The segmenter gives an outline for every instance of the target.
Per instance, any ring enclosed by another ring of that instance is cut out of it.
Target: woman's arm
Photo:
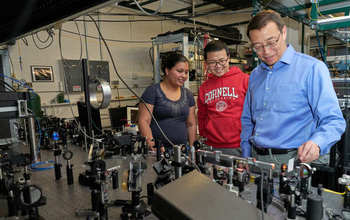
[[[189,114],[186,122],[188,137],[190,146],[193,146],[193,144],[196,138],[196,127],[195,110],[195,106],[193,106],[189,108]]]
[[[150,126],[150,125],[152,118],[150,112],[152,112],[153,114],[153,110],[154,106],[150,104],[146,103],[141,103],[139,104],[138,119],[138,127],[140,132],[143,137],[146,137],[146,142],[148,146],[151,150],[155,150],[153,148],[155,144]],[[150,111],[147,110],[146,105]]]

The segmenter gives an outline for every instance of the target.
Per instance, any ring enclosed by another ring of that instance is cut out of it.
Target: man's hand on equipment
[[[303,162],[306,163],[311,162],[319,158],[320,154],[320,150],[319,146],[312,141],[307,141],[298,148],[298,157],[302,163]]]

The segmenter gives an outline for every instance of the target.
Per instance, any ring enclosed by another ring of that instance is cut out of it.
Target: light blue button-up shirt
[[[251,74],[241,119],[242,125],[241,140],[242,156],[245,157],[251,156],[251,148],[252,144],[260,147],[271,148],[279,148],[284,149],[297,148],[310,139],[319,146],[321,155],[328,153],[330,148],[340,139],[346,125],[334,90],[328,69],[324,63],[310,56],[295,51],[293,47],[289,45],[280,60],[270,68],[264,63],[255,68]]]

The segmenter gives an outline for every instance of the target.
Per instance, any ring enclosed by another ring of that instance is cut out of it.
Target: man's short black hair
[[[204,57],[206,61],[207,59],[207,54],[210,52],[215,52],[220,51],[224,49],[226,50],[226,53],[228,57],[229,55],[229,50],[227,46],[223,41],[218,40],[214,40],[210,42],[209,42],[204,49]]]

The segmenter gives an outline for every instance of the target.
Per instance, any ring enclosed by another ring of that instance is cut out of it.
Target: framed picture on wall
[[[52,66],[48,66],[32,65],[31,68],[32,78],[33,82],[53,82],[54,80],[53,74],[53,70]]]

